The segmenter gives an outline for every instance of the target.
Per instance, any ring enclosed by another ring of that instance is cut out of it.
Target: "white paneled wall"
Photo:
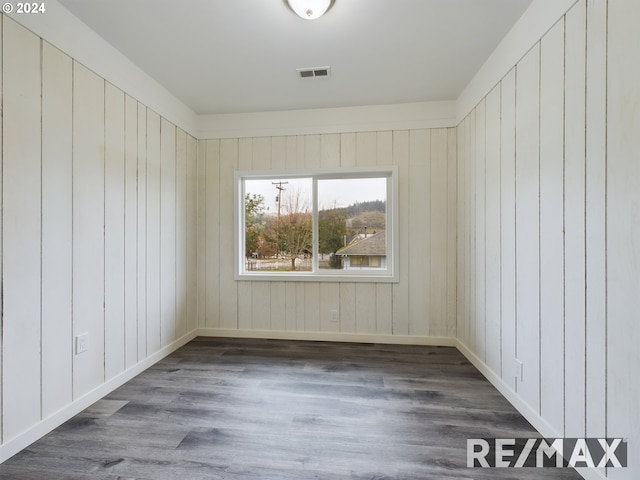
[[[105,378],[109,379],[124,370],[125,358],[125,343],[124,278],[125,262],[124,247],[125,179],[124,136],[125,132],[124,101],[124,93],[107,82],[105,88],[105,180],[104,184],[105,212],[104,225],[105,305],[105,336],[116,340],[105,347]]]
[[[3,71],[4,67],[3,56],[3,22],[0,20],[0,102],[3,102]],[[3,371],[2,345],[4,341],[4,329],[0,328],[0,372]],[[3,187],[2,172],[0,168],[0,212],[3,207]],[[3,122],[0,121],[0,152],[2,152],[3,146]],[[3,382],[0,380],[0,411],[3,407]],[[4,295],[3,282],[3,275],[0,275],[0,296]],[[2,415],[0,415],[0,442],[2,441],[2,437],[1,433],[3,428],[3,424]],[[0,327],[3,325],[3,309],[0,307]],[[3,238],[3,222],[0,220],[0,238]],[[3,257],[0,250],[0,272],[2,271],[3,265]]]
[[[72,356],[68,354],[73,349],[72,326],[72,236],[73,230],[72,139],[71,135],[73,118],[72,105],[72,83],[73,63],[71,59],[44,41],[42,48],[42,266],[42,284],[52,287],[42,291],[42,337],[51,340],[42,344],[42,415],[46,418],[72,401]],[[61,324],[60,319],[65,319]]]
[[[563,349],[562,320],[565,309],[563,291],[564,279],[563,258],[564,238],[563,209],[559,207],[563,204],[564,169],[563,165],[564,107],[564,22],[558,22],[542,40],[540,46],[540,181],[539,188],[540,230],[539,234],[540,250],[540,323],[539,327],[540,343],[540,370],[546,374],[540,385],[540,413],[553,425],[564,425],[564,409],[557,407],[563,405],[564,370],[557,367],[563,363]]]
[[[199,141],[198,156],[199,239],[198,284],[199,326],[213,334],[250,334],[307,337],[319,333],[325,338],[343,338],[355,335],[405,339],[410,336],[417,342],[455,338],[456,212],[456,153],[455,128],[426,130],[370,132],[282,137],[264,137]],[[400,282],[395,284],[353,283],[235,281],[233,274],[233,171],[238,170],[293,169],[298,168],[319,169],[396,164],[399,168]],[[330,310],[339,310],[339,322],[331,323]]]
[[[53,428],[89,400],[100,396],[196,334],[366,340],[451,344],[456,337],[459,346],[546,435],[629,437],[630,461],[640,456],[640,403],[638,338],[640,219],[638,51],[638,1],[579,0],[502,78],[456,128],[198,140],[6,16],[0,23],[0,96],[2,100],[0,194],[2,208],[0,261],[2,298],[0,342],[0,461]],[[400,249],[398,284],[234,281],[233,176],[234,170],[334,169],[376,165],[398,165]],[[608,470],[610,478],[638,478],[638,466]],[[74,355],[74,336],[89,333],[89,352]],[[339,323],[331,322],[331,310],[339,311]],[[516,359],[523,363],[522,376],[517,376]]]
[[[1,350],[2,381],[0,385],[2,413],[0,460],[5,458],[87,403],[106,393],[102,388],[113,388],[190,336],[196,325],[194,306],[188,307],[188,287],[195,292],[196,252],[195,192],[196,140],[9,18],[2,16],[2,205],[2,325]],[[75,356],[74,337],[88,332],[89,350]]]
[[[638,53],[629,49],[638,42],[638,29],[630,19],[640,13],[636,2],[607,2],[603,0],[580,0],[530,49],[458,126],[458,338],[462,350],[516,403],[542,433],[550,436],[629,437],[629,469],[599,469],[584,473],[589,477],[637,478],[639,470],[632,459],[638,457],[640,423],[638,415],[639,384],[636,373],[639,367],[637,318],[640,277],[637,256],[639,242],[638,194],[640,187],[638,148]],[[517,375],[516,359],[523,363],[522,376]]]
[[[607,151],[606,191],[607,195],[606,238],[607,242],[606,349],[606,429],[609,436],[629,436],[629,470],[609,469],[611,479],[627,479],[640,478],[640,382],[637,375],[640,370],[640,323],[637,316],[640,309],[640,181],[640,91],[637,84],[640,73],[640,31],[636,22],[640,15],[640,3],[634,0],[613,0],[608,5],[608,40]]]
[[[3,29],[3,246],[3,440],[10,439],[41,419],[41,357],[40,352],[41,316],[41,161],[40,40],[11,21],[4,21]]]
[[[585,435],[585,300],[585,182],[581,180],[585,178],[585,101],[586,79],[585,59],[586,39],[586,8],[583,1],[565,15],[565,84],[573,87],[564,89],[565,104],[564,120],[564,177],[575,180],[564,183],[564,225],[565,229],[564,242],[564,302],[566,306],[564,317],[564,357],[566,376],[566,382],[564,408],[564,429],[566,434],[578,436]]]

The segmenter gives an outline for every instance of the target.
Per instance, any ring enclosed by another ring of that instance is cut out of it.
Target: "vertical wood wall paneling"
[[[388,335],[392,334],[393,319],[393,286],[389,283],[375,283],[376,307],[376,333]],[[376,164],[379,166],[387,166],[392,165],[393,145],[393,133],[390,131],[376,132]]]
[[[409,191],[409,134],[407,130],[393,132],[392,158],[394,164],[398,169],[398,193],[397,197],[399,216],[397,220],[399,224],[398,232],[399,252],[398,266],[399,270],[399,282],[392,285],[393,292],[392,333],[396,335],[408,335],[409,329],[409,227],[410,220],[409,215],[410,202]]]
[[[586,291],[586,337],[587,341],[586,390],[586,435],[592,437],[604,437],[606,432],[606,239],[606,103],[606,90],[607,86],[606,73],[607,2],[600,0],[588,0],[587,4],[586,113]]]
[[[186,298],[187,330],[192,331],[198,327],[198,276],[198,262],[197,239],[198,225],[197,221],[198,209],[197,205],[198,197],[197,156],[197,140],[190,135],[187,135],[186,155],[187,169],[187,235],[186,239],[187,243],[187,285]]]
[[[250,283],[252,290],[252,318],[251,322],[252,328],[260,330],[269,330],[271,325],[271,299],[270,282],[255,281]],[[253,170],[269,170],[271,167],[271,137],[253,138],[252,157],[251,161]],[[276,192],[274,187],[273,192]]]
[[[220,244],[216,247],[211,246],[209,229],[198,237],[202,255],[222,255],[224,241],[233,248],[233,232],[226,232],[223,226],[232,223],[233,182],[224,180],[235,170],[264,170],[284,168],[307,168],[314,169],[398,164],[409,187],[412,167],[415,175],[413,191],[420,201],[410,201],[411,195],[407,188],[400,188],[400,197],[406,196],[407,208],[413,208],[418,222],[411,223],[411,215],[404,213],[406,225],[400,240],[409,246],[411,241],[410,225],[417,225],[428,245],[434,235],[434,247],[440,251],[431,271],[431,256],[437,256],[419,240],[412,243],[423,266],[414,267],[414,276],[420,283],[412,287],[410,280],[410,256],[405,254],[405,280],[401,284],[351,283],[234,281],[223,271],[226,260],[231,274],[234,260],[221,258],[218,275],[220,298],[208,300],[218,306],[221,322],[229,322],[227,328],[285,331],[326,331],[410,335],[409,319],[413,318],[413,335],[449,335],[456,331],[455,278],[456,252],[447,246],[448,239],[455,239],[456,190],[455,129],[440,129],[436,135],[438,141],[432,145],[430,130],[395,132],[364,132],[360,133],[231,139],[220,141],[200,141],[198,178],[202,183],[200,201],[205,211],[218,199],[218,220],[210,223],[215,225]],[[424,181],[430,181],[431,157],[437,158],[436,175],[443,177],[429,189],[426,209],[421,203],[424,199]],[[208,171],[212,142],[219,143],[219,176],[214,179]],[[432,275],[439,291],[425,296]],[[409,314],[409,291],[414,288],[413,316]],[[403,292],[406,301],[396,306],[398,294]],[[433,308],[434,325],[429,324],[429,308]],[[431,233],[432,219],[437,225],[437,233]],[[332,311],[337,310],[339,321],[333,322]],[[415,143],[412,154],[410,135],[418,139]],[[232,290],[229,295],[221,293],[225,285]],[[217,289],[208,285],[204,296]],[[217,193],[217,198],[208,198],[212,191]],[[201,210],[199,218],[208,218]],[[222,314],[222,309],[229,311],[230,315]]]
[[[586,0],[581,0],[566,14],[565,41],[565,123],[564,127],[565,169],[564,181],[565,185],[564,208],[565,248],[564,290],[565,302],[565,344],[564,348],[565,376],[564,402],[565,408],[565,426],[564,435],[570,437],[580,437],[585,435],[585,259],[585,98]]]
[[[315,170],[320,168],[321,164],[321,135],[317,134],[313,134],[309,135],[304,135],[304,168]]]
[[[295,282],[286,282],[285,287],[285,296],[286,300],[285,307],[285,330],[293,330],[295,327],[297,319],[296,315],[297,301],[297,288]]]
[[[325,134],[320,136],[320,168],[325,169],[336,169],[340,168],[340,160],[341,138],[340,134]],[[275,156],[272,160],[272,168],[279,168],[279,166],[275,164]]]
[[[178,128],[176,132],[176,243],[175,247],[176,261],[176,287],[175,291],[176,311],[176,338],[180,338],[188,332],[187,310],[188,260],[188,250],[187,246],[188,238],[188,214],[187,197],[188,193],[187,176],[187,133]]]
[[[271,150],[269,155],[271,168],[275,170],[279,170],[286,169],[287,153],[287,137],[280,136],[282,137],[273,137],[270,142]]]
[[[129,368],[138,362],[138,355],[137,278],[138,259],[137,252],[137,234],[138,196],[137,167],[138,157],[137,152],[138,136],[137,103],[132,97],[125,95],[125,191],[124,260],[125,269],[124,276],[124,296],[125,348],[125,368]]]
[[[147,320],[147,205],[147,108],[138,102],[137,109],[137,293],[137,316],[138,362],[147,357],[147,339],[148,335]]]
[[[285,159],[285,169],[295,169],[297,166],[298,142],[298,136],[286,136],[285,139],[286,146]]]
[[[137,101],[4,15],[0,24],[2,119],[0,189],[2,200],[2,331],[0,355],[3,381],[0,387],[2,443],[10,441],[143,359],[160,347],[160,317],[168,311],[171,322],[162,322],[164,344],[175,340],[175,299],[188,297],[188,241],[195,247],[195,217],[188,221],[189,206],[195,214],[196,197],[188,204],[188,182],[196,182],[195,168],[188,169],[187,157],[195,167],[196,141],[181,130],[177,146],[175,126],[142,106]],[[81,334],[89,334],[88,351],[74,354],[74,338]],[[191,249],[191,285],[195,287],[195,249]],[[151,188],[147,191],[147,152],[151,162]],[[187,333],[186,317],[180,322],[179,333]],[[150,293],[152,310],[147,316],[147,289]],[[160,311],[161,298],[170,304]],[[152,328],[147,336],[147,319]]]
[[[161,268],[160,262],[161,252],[161,158],[161,131],[160,115],[147,108],[147,216],[146,220],[147,232],[146,262],[147,320],[147,354],[151,354],[159,349],[161,345]]]
[[[354,333],[356,330],[356,284],[343,282],[340,285],[340,331],[344,333]]]
[[[640,464],[637,460],[640,456],[640,387],[637,377],[640,366],[640,331],[636,315],[640,310],[640,296],[638,290],[640,283],[640,258],[638,254],[640,246],[640,137],[637,133],[640,129],[640,90],[637,85],[640,74],[639,50],[640,36],[637,21],[640,16],[640,3],[635,0],[617,0],[608,2],[608,26],[607,163],[607,374],[607,437],[628,437],[629,468],[608,468],[609,478],[613,480],[640,478]],[[588,432],[595,426],[588,418]],[[593,411],[589,409],[590,414],[598,414]]]
[[[105,255],[104,259],[105,277],[105,379],[109,379],[123,371],[125,367],[125,312],[124,305],[125,293],[124,289],[125,255],[124,248],[125,204],[124,111],[124,93],[110,84],[105,82],[105,170],[104,175],[105,207]]]
[[[105,81],[79,63],[74,62],[73,133],[73,311],[74,335],[89,333],[89,351],[73,356],[74,400],[92,390],[104,382],[104,299],[105,278],[104,273],[105,249],[104,224],[105,200],[104,189],[105,179],[104,142],[105,126],[104,105]]]
[[[409,220],[409,334],[425,336],[429,334],[429,290],[430,276],[428,275],[430,263],[428,256],[430,251],[429,224],[430,210],[430,198],[423,185],[430,185],[430,168],[431,132],[427,130],[412,130],[410,134],[409,157],[409,168],[410,172],[409,183],[410,206],[408,210]]]
[[[286,282],[268,282],[267,287],[269,291],[268,295],[270,300],[269,303],[270,310],[268,314],[270,321],[270,328],[273,330],[280,331],[285,330],[286,314]]]
[[[42,417],[46,418],[72,401],[72,207],[72,59],[44,41],[42,47],[42,286]]]
[[[238,281],[237,284],[238,323],[238,329],[252,329],[252,281]],[[240,138],[238,148],[238,169],[241,171],[247,171],[252,169],[253,141],[251,138]]]
[[[502,334],[501,327],[501,232],[500,228],[501,204],[501,122],[500,118],[501,106],[501,89],[499,83],[489,94],[486,98],[486,145],[485,170],[486,174],[485,207],[485,297],[486,351],[485,362],[494,373],[501,377]]]
[[[465,218],[467,213],[466,202],[467,189],[465,181],[466,177],[466,144],[465,140],[466,132],[466,119],[460,122],[456,129],[457,153],[457,246],[456,295],[457,303],[456,326],[457,338],[465,345],[469,345],[466,335],[466,329],[465,314],[467,306],[466,298],[467,294],[466,270],[468,262],[467,257],[466,242],[465,240],[468,233],[466,226]]]
[[[292,168],[301,168],[299,169],[305,168],[306,143],[307,137],[304,135],[295,136],[296,147],[296,151]]]
[[[3,238],[3,222],[2,218],[3,204],[3,189],[2,168],[0,168],[0,272],[3,272],[3,256],[4,250],[2,246]],[[0,105],[2,105],[3,97],[3,15],[0,19]],[[0,304],[0,379],[3,371],[3,347],[4,339],[3,332],[4,328],[3,313],[3,306]],[[3,382],[0,380],[0,444],[3,440],[3,421],[2,417],[3,407]],[[2,165],[3,157],[3,121],[0,117],[0,165]],[[0,273],[0,299],[3,295],[3,275]]]
[[[4,16],[3,41],[4,73],[3,148],[3,317],[3,440],[8,441],[41,419],[41,167],[41,74],[40,39],[10,19]]]
[[[334,309],[337,313],[337,319],[340,319],[340,292],[339,283],[333,283],[323,282],[319,284],[319,301],[321,306],[320,319],[320,331],[336,332],[339,331],[339,321],[333,321],[332,312]]]
[[[430,206],[428,230],[430,248],[428,252],[429,262],[429,288],[428,292],[429,308],[429,335],[436,336],[446,336],[447,330],[447,263],[448,259],[447,230],[447,150],[448,146],[447,129],[441,128],[431,130],[430,172],[429,201]]]
[[[320,331],[320,308],[324,309],[326,307],[320,304],[320,285],[316,282],[303,282],[304,290],[304,330],[314,332]]]
[[[485,222],[486,168],[485,164],[486,158],[486,99],[482,99],[476,108],[475,151],[475,234],[475,287],[476,291],[475,298],[475,352],[482,360],[486,362],[486,298],[485,294],[486,286],[486,251]]]
[[[305,286],[304,282],[295,282],[295,325],[295,329],[299,331],[304,331],[306,323],[305,320],[306,309],[305,302]]]
[[[447,300],[447,310],[445,322],[446,328],[445,336],[455,338],[457,334],[456,321],[457,323],[457,297],[456,293],[457,281],[456,275],[457,271],[457,213],[457,149],[456,128],[447,128],[447,135],[447,234],[447,290],[446,294]]]
[[[375,333],[376,308],[376,298],[375,285],[367,283],[355,283],[355,303],[356,325],[356,333]]]
[[[176,338],[176,299],[175,295],[176,289],[176,127],[165,119],[161,117],[160,176],[160,268],[161,347],[166,346]]]
[[[501,83],[501,90],[500,177],[500,221],[501,307],[501,354],[502,358],[501,373],[503,381],[515,391],[516,387],[514,364],[516,356],[516,266],[515,207],[515,141],[516,75],[514,67],[503,79]]]
[[[539,326],[539,193],[539,71],[539,43],[519,63],[517,69],[516,95],[516,271],[517,321],[517,356],[523,364],[523,377],[517,388],[520,395],[534,410],[539,411],[539,347],[540,343]]]
[[[219,311],[220,327],[238,329],[238,306],[237,283],[234,278],[234,256],[235,248],[234,243],[235,235],[233,230],[234,198],[234,172],[237,168],[238,162],[238,141],[234,139],[222,139],[220,145],[220,178],[219,197],[218,201],[220,205],[220,230],[219,234],[220,248],[220,306]]]
[[[340,136],[340,166],[343,168],[352,168],[356,167],[356,133],[341,133]]]
[[[476,110],[474,109],[467,117],[466,139],[465,137],[467,156],[467,188],[469,193],[468,197],[467,230],[468,241],[467,290],[468,294],[467,299],[467,311],[466,322],[468,346],[474,350],[476,343],[476,314],[475,310],[476,302],[476,286],[475,282],[476,274],[476,222],[475,205],[477,192],[475,191],[476,181],[476,159],[477,153],[476,130]]]
[[[206,231],[206,238],[208,250],[206,256],[206,292],[205,306],[206,310],[205,323],[206,328],[214,328],[220,326],[219,305],[220,270],[219,266],[220,250],[220,207],[218,187],[220,183],[220,140],[207,140],[205,161],[206,165],[206,184],[205,188],[206,194],[206,215],[205,219]],[[233,207],[229,208],[233,212]]]
[[[206,217],[208,206],[207,202],[208,196],[206,181],[207,179],[207,165],[206,160],[207,144],[207,140],[199,140],[197,151],[197,260],[197,324],[198,328],[206,328],[206,315],[207,297],[208,293],[206,279],[206,259],[209,252],[207,248],[207,232]]]
[[[564,302],[563,289],[564,285],[563,218],[563,170],[564,74],[564,18],[545,35],[541,42],[540,103],[540,346],[540,413],[560,434],[564,427],[563,389],[565,372],[560,367],[564,358]]]

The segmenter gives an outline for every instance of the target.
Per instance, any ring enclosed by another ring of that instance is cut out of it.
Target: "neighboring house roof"
[[[367,256],[375,256],[386,255],[386,239],[385,232],[383,231],[369,236],[337,251],[336,255],[346,256],[350,255]]]

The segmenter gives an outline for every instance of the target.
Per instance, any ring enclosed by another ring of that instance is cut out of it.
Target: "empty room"
[[[640,114],[640,1],[624,0],[48,0],[35,2],[3,1],[0,21],[0,272],[0,480],[463,479],[640,479]]]

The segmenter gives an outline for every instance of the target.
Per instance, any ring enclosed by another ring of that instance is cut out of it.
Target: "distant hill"
[[[320,218],[321,217],[327,214],[343,214],[347,218],[354,218],[366,212],[385,212],[386,208],[386,202],[381,200],[377,200],[373,201],[369,201],[356,203],[346,207],[322,210],[319,211]]]
[[[348,207],[320,210],[319,213],[319,221],[332,216],[337,217],[342,217],[346,222],[346,233],[349,238],[366,231],[365,226],[369,233],[375,233],[385,229],[386,219],[385,211],[386,207],[386,202],[379,200],[352,204]]]

